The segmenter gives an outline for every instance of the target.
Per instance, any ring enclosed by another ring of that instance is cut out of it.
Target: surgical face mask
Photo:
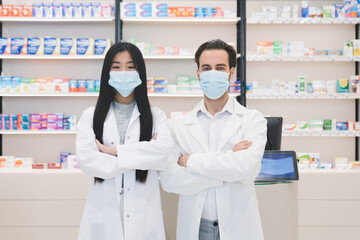
[[[142,82],[137,71],[111,71],[110,74],[110,78],[108,82],[110,86],[111,86],[117,90],[120,94],[120,95],[124,97],[128,97],[134,90],[137,86],[141,85]]]
[[[217,99],[221,97],[228,89],[229,85],[229,73],[215,70],[211,70],[209,71],[202,72],[199,74],[200,78],[200,85],[205,95],[210,99]]]

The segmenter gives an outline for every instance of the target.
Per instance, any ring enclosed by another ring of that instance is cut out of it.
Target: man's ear
[[[234,78],[235,74],[235,69],[233,66],[230,71],[229,80],[232,80]]]

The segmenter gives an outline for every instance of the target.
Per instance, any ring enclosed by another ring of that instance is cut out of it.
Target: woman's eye
[[[135,70],[135,66],[129,66],[128,69]]]
[[[113,66],[112,69],[119,69],[119,67],[117,66]]]

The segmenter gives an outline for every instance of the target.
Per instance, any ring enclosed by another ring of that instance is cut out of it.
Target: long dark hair
[[[110,48],[105,57],[102,70],[101,79],[100,91],[95,110],[93,120],[93,129],[97,140],[103,143],[103,133],[104,123],[109,110],[110,106],[114,99],[116,90],[108,84],[109,74],[114,57],[119,52],[123,52],[127,51],[131,56],[142,82],[139,86],[135,88],[135,100],[140,113],[140,137],[139,141],[150,141],[152,137],[153,120],[147,93],[147,81],[145,64],[141,51],[134,45],[127,42],[118,42]],[[145,183],[147,178],[148,170],[136,170],[136,179],[138,182]],[[104,181],[102,178],[95,178],[95,183],[100,183]]]

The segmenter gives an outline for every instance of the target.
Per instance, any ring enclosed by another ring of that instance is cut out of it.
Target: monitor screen
[[[256,179],[257,182],[267,182],[282,181],[297,180],[299,179],[298,174],[296,155],[294,151],[265,151],[262,160],[261,169],[259,174]]]

